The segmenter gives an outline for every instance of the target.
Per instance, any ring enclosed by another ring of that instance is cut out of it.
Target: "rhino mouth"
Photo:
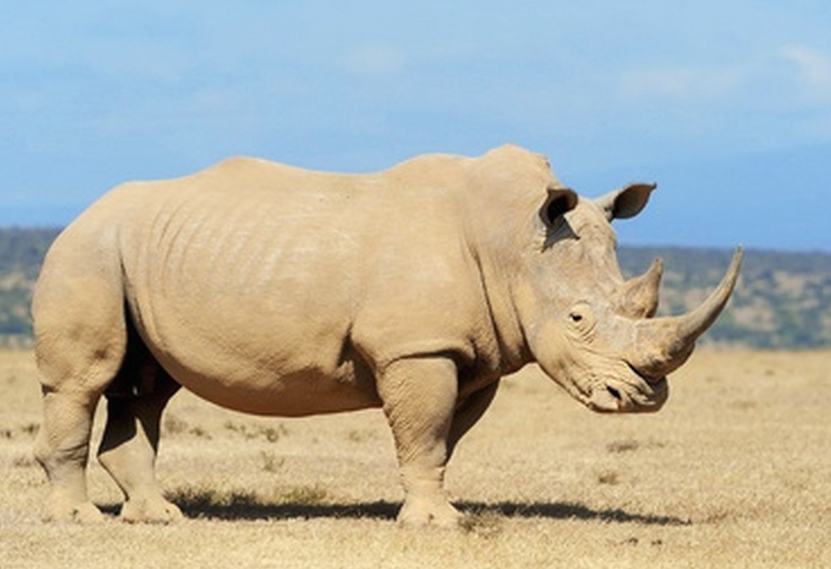
[[[610,413],[617,412],[654,412],[662,407],[668,396],[668,383],[665,377],[655,379],[645,377],[630,366],[632,375],[625,379],[609,379],[599,384],[592,391],[588,399],[588,405],[593,411]]]

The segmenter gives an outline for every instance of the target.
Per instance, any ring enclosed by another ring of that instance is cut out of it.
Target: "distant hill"
[[[831,254],[760,251],[746,251],[739,283],[729,306],[701,342],[724,346],[769,349],[803,349],[831,347]],[[718,284],[730,261],[733,251],[677,248],[639,247],[620,249],[619,255],[620,264],[628,275],[644,271],[655,256],[661,256],[665,262],[660,314],[677,314],[693,308]]]
[[[0,347],[25,347],[31,345],[31,321],[29,308],[34,283],[40,271],[42,261],[48,248],[59,232],[59,229],[36,229],[0,228]]]
[[[725,347],[740,347],[770,349],[803,349],[831,347],[831,253],[792,253],[750,250],[746,252],[741,279],[730,305],[700,343]],[[59,229],[36,229],[0,228],[0,347],[26,347],[31,346],[31,324],[29,309],[33,287],[46,251],[58,233]],[[665,265],[660,314],[679,314],[697,305],[721,279],[730,261],[733,251],[720,250],[656,247],[622,247],[619,253],[620,263],[626,276],[642,273],[656,256],[663,257]]]

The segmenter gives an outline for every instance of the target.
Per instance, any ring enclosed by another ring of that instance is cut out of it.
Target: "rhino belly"
[[[181,385],[199,396],[220,406],[244,412],[266,415],[297,416],[353,410],[380,405],[373,374],[358,352],[352,347],[348,334],[348,324],[334,319],[289,314],[260,305],[259,310],[246,308],[244,303],[234,299],[234,311],[220,300],[209,308],[185,310],[183,306],[162,305],[157,300],[150,318],[138,311],[135,324],[148,347],[163,368]]]
[[[214,404],[241,412],[265,415],[295,417],[355,410],[381,406],[370,375],[360,375],[359,366],[350,361],[344,362],[334,373],[321,369],[283,366],[281,370],[263,370],[242,361],[232,369],[207,371],[191,359],[171,358],[162,358],[161,364],[183,387]]]

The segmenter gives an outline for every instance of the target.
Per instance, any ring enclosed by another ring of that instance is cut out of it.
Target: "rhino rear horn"
[[[618,294],[615,309],[616,313],[635,318],[652,318],[658,309],[660,284],[663,271],[663,262],[661,258],[656,258],[646,272],[625,282],[621,287]]]

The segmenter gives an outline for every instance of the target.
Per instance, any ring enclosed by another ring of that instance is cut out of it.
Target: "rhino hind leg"
[[[55,521],[96,522],[103,519],[100,511],[88,498],[86,472],[94,413],[101,395],[117,373],[124,353],[126,338],[122,317],[123,301],[107,303],[107,286],[91,292],[91,297],[100,302],[88,304],[67,297],[64,290],[47,281],[40,291],[39,309],[35,314],[37,344],[36,348],[43,398],[43,422],[35,442],[34,455],[46,472],[51,488],[51,495],[45,519]],[[97,283],[90,283],[89,288],[94,289]]]
[[[86,467],[89,455],[89,443],[95,404],[64,392],[44,389],[43,399],[44,419],[35,444],[34,454],[46,472],[51,485],[51,496],[45,516],[46,521],[93,523],[103,521],[101,511],[88,499],[86,476]]]
[[[107,421],[98,454],[98,460],[114,479],[124,493],[126,500],[121,509],[121,519],[128,522],[169,523],[181,518],[182,514],[178,507],[164,498],[157,483],[155,475],[155,464],[159,441],[161,416],[167,403],[180,387],[158,364],[131,329],[129,346],[125,360],[117,377],[106,392],[107,406]]]
[[[378,383],[379,391],[387,418],[394,436],[405,500],[398,516],[399,524],[411,526],[434,525],[451,527],[458,525],[461,515],[450,503],[443,487],[445,467],[448,457],[448,441],[457,394],[456,365],[448,358],[431,358],[408,358],[393,362],[380,374]]]

